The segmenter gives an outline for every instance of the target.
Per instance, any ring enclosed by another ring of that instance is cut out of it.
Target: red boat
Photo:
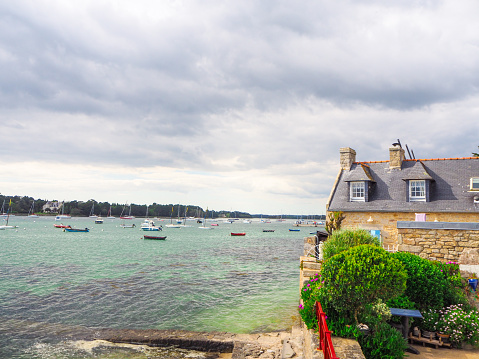
[[[54,224],[54,227],[57,228],[71,228],[71,226],[69,225],[58,224]]]
[[[244,236],[247,234],[244,232],[238,233],[232,232],[231,231],[231,236]]]

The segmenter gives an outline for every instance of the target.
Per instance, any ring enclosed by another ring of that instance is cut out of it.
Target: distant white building
[[[57,201],[48,201],[44,206],[43,204],[42,211],[45,212],[59,212],[63,204]]]

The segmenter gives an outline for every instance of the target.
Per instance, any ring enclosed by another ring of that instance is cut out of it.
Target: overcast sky
[[[353,147],[359,161],[389,160],[388,148],[398,139],[414,151],[416,158],[467,157],[479,149],[479,6],[478,0],[332,1],[173,1],[120,1],[0,0],[0,193],[6,195],[26,195],[49,200],[90,200],[143,204],[187,203],[215,210],[238,210],[252,213],[325,214],[325,204],[339,169],[339,147]]]

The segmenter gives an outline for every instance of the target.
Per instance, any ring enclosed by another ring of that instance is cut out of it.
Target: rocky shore
[[[194,332],[178,330],[126,329],[105,329],[95,330],[90,339],[95,340],[102,340],[114,343],[124,343],[142,345],[168,347],[172,346],[185,349],[211,353],[207,358],[259,359],[303,358],[303,334],[299,326],[293,326],[291,331],[251,334],[237,334],[222,332]]]

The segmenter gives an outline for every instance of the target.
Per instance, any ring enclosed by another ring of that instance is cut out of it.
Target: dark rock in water
[[[224,353],[233,352],[234,342],[231,338],[231,334],[211,332],[206,333],[200,332],[193,332],[178,330],[131,329],[101,329],[96,331],[94,339],[99,339],[117,343],[146,344],[144,345],[164,347],[174,346],[179,348],[195,350],[207,352],[217,352]]]

